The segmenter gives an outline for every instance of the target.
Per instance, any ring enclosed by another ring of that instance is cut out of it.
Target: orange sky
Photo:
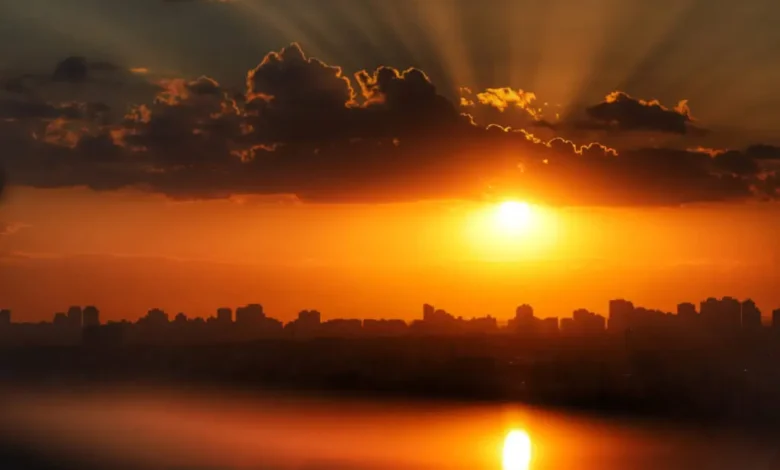
[[[152,307],[206,316],[219,307],[261,302],[272,315],[288,321],[301,309],[318,308],[326,317],[416,317],[424,301],[464,316],[491,314],[506,319],[519,303],[533,303],[540,315],[566,315],[580,306],[604,313],[609,298],[626,297],[648,307],[672,309],[677,302],[727,295],[754,298],[766,314],[780,305],[780,135],[777,131],[777,2],[762,1],[741,7],[728,0],[679,0],[660,7],[640,0],[496,2],[412,0],[127,2],[39,0],[0,3],[0,39],[17,47],[0,49],[0,187],[7,181],[0,203],[0,308],[12,308],[17,320],[47,320],[71,304],[97,304],[106,319],[136,318]],[[501,202],[530,203],[532,216],[518,233],[500,225],[495,215]]]
[[[3,306],[14,308],[19,319],[45,319],[70,304],[96,303],[108,318],[135,318],[152,306],[199,315],[210,315],[218,306],[262,302],[271,314],[287,320],[302,308],[319,308],[327,318],[343,316],[416,318],[422,302],[431,302],[464,316],[491,314],[506,319],[518,303],[532,302],[541,315],[566,315],[579,306],[604,312],[608,298],[625,296],[648,306],[670,309],[680,300],[697,301],[709,295],[734,295],[755,298],[766,311],[780,305],[780,295],[773,289],[780,278],[780,250],[772,241],[780,228],[774,205],[721,205],[658,209],[568,209],[534,206],[535,215],[526,233],[505,234],[495,220],[496,202],[444,201],[395,204],[301,204],[291,199],[176,202],[134,192],[99,193],[78,189],[40,190],[13,188],[2,210],[3,217],[30,225],[0,239]]]

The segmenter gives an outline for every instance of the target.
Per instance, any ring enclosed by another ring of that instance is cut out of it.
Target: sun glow
[[[480,260],[507,261],[538,258],[549,255],[549,251],[558,241],[558,227],[557,214],[551,209],[519,201],[505,201],[498,204],[493,204],[476,209],[469,221],[468,234],[473,248]]]
[[[495,218],[499,229],[510,234],[523,233],[533,228],[534,222],[534,213],[530,205],[524,202],[508,201],[499,205],[496,211]]]
[[[502,458],[502,462],[503,470],[529,470],[532,458],[532,443],[529,434],[522,430],[512,430],[506,437],[504,442]]]

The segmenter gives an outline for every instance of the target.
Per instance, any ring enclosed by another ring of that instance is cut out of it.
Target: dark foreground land
[[[446,400],[508,401],[609,413],[772,428],[780,419],[780,343],[770,336],[748,336],[702,340],[686,338],[626,338],[606,335],[588,338],[522,339],[510,336],[367,338],[326,338],[303,340],[266,340],[243,343],[203,345],[131,345],[97,348],[81,346],[14,348],[0,352],[0,381],[5,384],[112,383],[183,383],[245,389],[310,391],[373,396]]]

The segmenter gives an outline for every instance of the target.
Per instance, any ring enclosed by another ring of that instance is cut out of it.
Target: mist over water
[[[754,437],[741,437],[713,430],[684,430],[655,425],[590,419],[519,407],[493,405],[485,406],[366,401],[232,393],[224,391],[195,392],[182,389],[141,388],[113,389],[85,391],[19,390],[3,392],[0,419],[0,436],[6,445],[23,447],[54,462],[66,463],[74,468],[213,469],[382,470],[386,469],[501,470],[504,438],[512,431],[521,430],[531,438],[533,453],[529,469],[687,469],[701,466],[708,469],[774,469],[780,464],[775,446]]]

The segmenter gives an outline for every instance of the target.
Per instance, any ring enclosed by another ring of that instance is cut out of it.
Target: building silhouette
[[[439,334],[450,335],[459,331],[459,322],[454,316],[443,309],[435,309],[429,304],[423,305],[423,317],[422,321],[413,322],[413,330],[426,335],[435,334]]]
[[[334,319],[322,323],[317,336],[336,337],[356,337],[362,335],[362,321],[358,319]]]
[[[233,323],[233,314],[232,309],[223,307],[218,309],[216,318],[217,322],[224,325]]]
[[[322,321],[320,312],[316,310],[304,310],[299,313],[297,319],[299,325],[306,327],[315,328],[319,327]]]
[[[723,297],[721,300],[711,297],[700,304],[701,319],[707,329],[720,333],[726,333],[737,330],[742,327],[742,303],[738,300],[732,297]]]
[[[265,315],[263,307],[261,304],[250,304],[236,309],[236,323],[240,325],[249,326],[260,324]]]
[[[71,306],[67,312],[67,316],[69,327],[75,330],[80,330],[83,325],[82,310],[80,306]]]
[[[233,310],[227,307],[219,308],[211,318],[190,318],[179,312],[172,323],[164,310],[152,309],[134,323],[129,321],[101,323],[99,310],[94,306],[72,306],[65,312],[57,312],[50,322],[32,323],[12,323],[10,310],[0,310],[0,344],[55,345],[93,344],[132,343],[184,344],[240,342],[271,338],[364,337],[505,335],[532,340],[562,335],[572,337],[595,337],[608,333],[612,335],[629,335],[633,340],[629,344],[685,339],[697,340],[712,339],[715,332],[720,339],[740,335],[751,335],[758,339],[765,330],[760,309],[751,298],[741,301],[731,297],[716,298],[710,297],[700,303],[699,313],[693,303],[684,302],[677,305],[676,314],[637,306],[628,300],[618,299],[609,302],[609,319],[587,309],[577,309],[567,318],[551,317],[539,319],[531,305],[523,304],[516,308],[513,317],[502,327],[494,316],[464,318],[427,304],[423,305],[422,318],[408,323],[399,319],[332,319],[325,321],[318,310],[302,310],[296,319],[285,324],[265,314],[262,304],[250,304]],[[780,334],[780,308],[772,312],[771,325]]]
[[[710,297],[700,303],[700,314],[702,322],[707,328],[712,330],[716,328],[718,324],[718,319],[720,315],[721,306],[720,301],[713,297]]]
[[[169,324],[169,318],[167,313],[160,309],[155,308],[148,311],[145,317],[141,318],[139,321],[139,323],[152,328],[159,327],[163,327]]]
[[[630,329],[632,326],[635,314],[635,309],[632,302],[622,299],[616,299],[609,302],[608,325],[609,330],[616,333],[623,333]]]
[[[94,306],[88,306],[83,309],[83,327],[85,328],[96,327],[100,325],[100,314],[98,309]]]
[[[54,313],[53,321],[53,325],[58,328],[62,329],[66,329],[70,327],[71,323],[66,313],[62,312]]]
[[[515,311],[515,317],[509,320],[508,325],[508,329],[513,332],[523,335],[531,335],[537,332],[539,319],[535,317],[533,307],[527,304],[524,304],[517,307]]]
[[[747,299],[742,303],[741,310],[741,324],[743,329],[757,330],[762,327],[761,311],[758,308],[753,300]]]
[[[424,304],[423,307],[423,321],[427,321],[431,320],[435,312],[435,309],[433,305],[428,304]]]
[[[680,320],[690,324],[697,320],[698,314],[695,304],[689,302],[685,302],[677,305],[677,315]]]
[[[588,335],[591,334],[596,334],[604,332],[606,327],[606,319],[602,316],[589,311],[585,309],[578,309],[573,312],[571,327],[571,333]]]
[[[301,310],[298,314],[296,319],[287,325],[287,329],[292,332],[293,335],[299,337],[311,337],[319,335],[321,331],[322,322],[321,313],[316,310]]]
[[[404,336],[408,331],[408,326],[405,321],[398,319],[387,320],[383,319],[379,320],[375,319],[365,319],[363,322],[363,333],[367,336]]]

